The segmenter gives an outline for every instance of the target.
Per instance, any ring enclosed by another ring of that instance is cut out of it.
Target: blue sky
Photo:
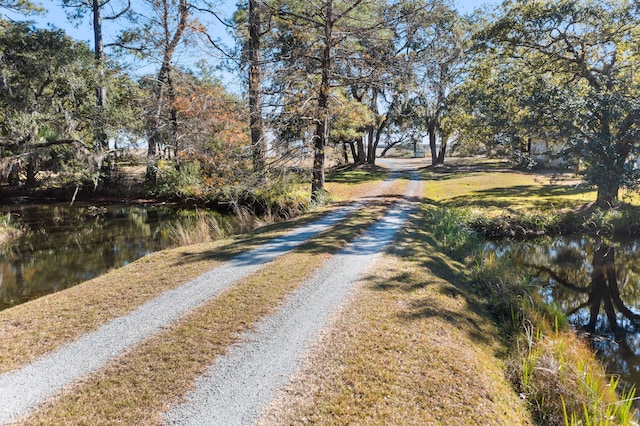
[[[43,27],[49,25],[63,29],[72,37],[87,42],[92,48],[93,44],[93,33],[88,15],[81,23],[76,22],[72,23],[68,20],[60,0],[35,0],[40,3],[47,9],[46,15],[26,18],[14,15],[9,17],[18,20],[23,20],[28,19],[36,21],[36,25]],[[476,8],[486,5],[496,5],[501,3],[501,0],[456,0],[455,4],[462,13],[470,13]],[[117,22],[106,21],[104,24],[104,40],[107,44],[110,40],[109,35],[117,33],[119,29]],[[221,12],[227,17],[231,17],[238,0],[222,0]],[[233,75],[223,72],[220,76],[226,81],[232,85],[237,82],[230,81],[235,79]],[[137,69],[147,72],[154,66],[150,64],[139,64]],[[224,40],[224,29],[221,28],[220,35]]]
[[[63,29],[70,35],[75,38],[86,41],[92,41],[92,32],[88,18],[77,28],[69,22],[61,6],[59,0],[39,0],[48,11],[47,16],[35,18],[39,22],[52,24],[57,27]],[[461,12],[466,13],[472,12],[476,8],[484,4],[493,5],[499,4],[500,0],[456,0],[456,5]],[[236,0],[223,0],[222,11],[230,16],[236,4]],[[104,26],[115,25],[108,22]]]

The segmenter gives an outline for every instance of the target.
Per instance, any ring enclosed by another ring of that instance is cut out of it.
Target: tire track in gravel
[[[331,213],[316,221],[298,228],[257,248],[239,255],[224,264],[177,288],[170,290],[140,306],[129,314],[115,319],[93,332],[86,334],[76,341],[65,345],[25,367],[0,375],[0,424],[6,424],[26,414],[44,401],[75,381],[95,371],[130,347],[159,331],[243,278],[256,271],[273,260],[296,248],[313,237],[337,224],[350,214],[363,207],[364,203],[358,202]]]
[[[311,223],[301,226],[254,249],[239,255],[184,285],[168,291],[143,304],[127,315],[114,319],[93,332],[87,333],[76,341],[66,344],[33,362],[21,368],[0,374],[0,425],[10,423],[27,414],[49,398],[55,395],[76,381],[94,372],[111,360],[155,333],[159,332],[185,314],[196,308],[245,277],[263,267],[268,263],[289,252],[320,233],[328,230],[365,205],[362,200],[341,208]],[[381,196],[400,174],[396,170],[369,197]]]
[[[227,355],[221,356],[197,382],[195,391],[188,395],[186,402],[173,408],[166,416],[165,425],[248,425],[257,420],[263,408],[275,397],[277,388],[285,384],[300,365],[304,354],[311,346],[313,340],[327,323],[330,316],[345,302],[350,291],[366,270],[390,243],[395,235],[404,225],[415,206],[407,200],[391,208],[386,215],[340,252],[335,255],[309,280],[298,289],[276,313],[259,322],[255,331],[243,334],[242,342],[232,347]],[[421,185],[414,172],[406,194],[407,198],[420,196]]]

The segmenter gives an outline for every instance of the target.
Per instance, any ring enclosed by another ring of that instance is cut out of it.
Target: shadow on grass
[[[442,181],[460,177],[461,175],[470,176],[475,174],[498,173],[512,173],[515,171],[509,165],[507,161],[502,161],[486,159],[454,159],[444,164],[427,166],[421,169],[425,179]]]
[[[451,282],[444,282],[434,274],[430,279],[418,279],[415,274],[404,272],[396,275],[391,278],[382,279],[376,276],[369,276],[368,279],[373,283],[372,287],[377,291],[397,291],[405,293],[415,293],[419,289],[424,289],[429,287],[431,291],[421,292],[419,296],[412,297],[408,303],[403,306],[402,310],[397,317],[408,325],[413,322],[433,318],[437,318],[446,322],[458,329],[465,331],[472,340],[482,343],[487,341],[486,331],[479,323],[477,318],[488,318],[489,314],[482,306],[466,285],[460,283],[466,279],[462,277],[458,277]],[[462,303],[442,302],[446,299],[463,299]],[[457,305],[461,309],[456,309]]]
[[[387,252],[399,258],[410,260],[410,265],[407,270],[399,271],[388,279],[374,275],[368,277],[374,291],[399,292],[410,296],[409,301],[398,315],[399,320],[409,323],[430,318],[438,318],[467,333],[471,340],[481,343],[486,342],[488,329],[481,324],[487,319],[487,324],[492,322],[491,316],[481,300],[474,292],[462,266],[453,260],[439,248],[433,238],[426,230],[428,226],[424,216],[418,212],[412,218],[405,231],[400,234]]]
[[[546,185],[542,186],[532,185],[519,185],[506,188],[493,188],[484,190],[476,191],[466,195],[453,198],[445,203],[447,206],[454,207],[476,206],[489,207],[500,207],[504,208],[522,206],[533,205],[542,207],[552,205],[557,208],[574,207],[578,204],[582,204],[582,201],[568,199],[563,197],[568,197],[586,194],[592,191],[592,188],[583,187],[555,185]]]
[[[356,185],[362,183],[386,179],[390,173],[389,171],[379,167],[367,168],[358,168],[351,165],[336,169],[335,169],[327,173],[326,182],[339,183],[350,185]]]

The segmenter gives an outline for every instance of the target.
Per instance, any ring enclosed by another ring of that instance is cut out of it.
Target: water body
[[[64,289],[97,276],[111,269],[118,268],[148,254],[174,245],[171,233],[172,226],[179,222],[186,226],[195,221],[193,212],[166,205],[134,205],[78,203],[71,207],[68,203],[42,205],[3,206],[0,212],[9,213],[28,229],[22,237],[3,248],[0,258],[0,310],[13,306],[44,295]]]
[[[516,243],[491,244],[488,248],[502,255],[509,255],[520,268],[525,268],[537,276],[541,294],[546,302],[553,303],[561,309],[576,328],[589,334],[597,353],[606,365],[608,373],[620,375],[624,382],[640,387],[640,240],[613,240],[604,238],[568,237]]]

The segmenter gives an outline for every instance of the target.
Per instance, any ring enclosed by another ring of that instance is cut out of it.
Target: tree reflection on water
[[[541,294],[546,301],[559,306],[574,326],[590,335],[595,349],[605,362],[610,373],[621,374],[625,381],[640,385],[640,247],[639,241],[617,241],[583,238],[562,238],[560,239],[520,243],[501,248],[518,264],[536,273],[541,284]]]
[[[20,223],[27,228],[27,232],[0,252],[0,310],[61,290],[92,278],[111,269],[120,267],[154,251],[175,245],[171,231],[178,222],[184,230],[197,227],[198,212],[162,205],[128,205],[108,204],[96,206],[77,202],[73,207],[63,204],[10,206],[12,214],[20,218]],[[225,218],[224,229],[232,229],[233,219]]]

